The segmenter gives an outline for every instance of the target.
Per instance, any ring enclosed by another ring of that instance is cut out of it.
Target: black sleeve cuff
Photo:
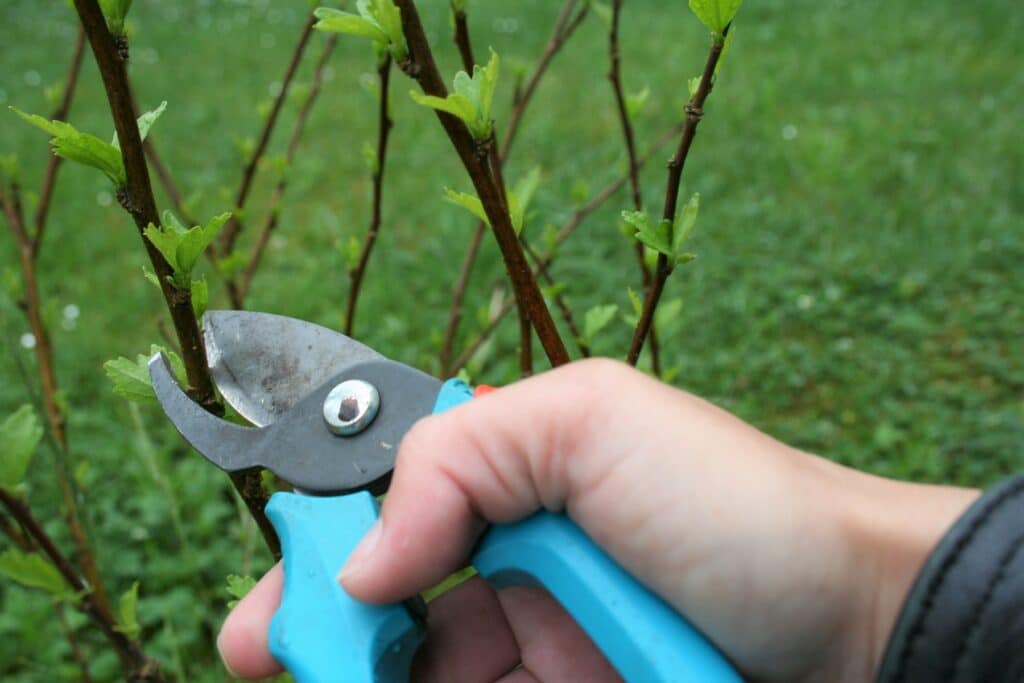
[[[988,489],[954,525],[933,551],[916,580],[902,608],[879,671],[878,683],[929,683],[952,682],[1018,683],[1024,680],[1024,476],[1017,476]]]

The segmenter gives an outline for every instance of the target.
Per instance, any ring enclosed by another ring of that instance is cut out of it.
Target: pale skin
[[[750,681],[871,681],[905,596],[929,551],[979,492],[973,490],[895,482],[848,469],[779,442],[711,404],[610,360],[590,360],[566,366],[515,384],[418,423],[401,443],[393,481],[379,521],[341,572],[340,579],[348,593],[366,602],[394,602],[433,586],[462,565],[486,522],[510,522],[542,508],[565,512],[624,567],[700,628]],[[475,578],[431,603],[427,640],[415,662],[413,681],[499,682],[617,681],[619,677],[568,615],[542,590],[517,588],[495,592]],[[217,644],[228,668],[242,677],[262,677],[281,671],[267,650],[267,625],[280,600],[282,575],[278,565],[241,601],[223,625]]]

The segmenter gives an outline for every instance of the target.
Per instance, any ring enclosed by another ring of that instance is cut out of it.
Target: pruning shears
[[[473,399],[474,391],[458,379],[442,381],[384,356],[344,335],[307,322],[271,314],[236,311],[210,311],[203,318],[204,341],[214,382],[227,404],[255,426],[245,427],[211,415],[185,395],[163,354],[152,357],[149,366],[155,392],[165,412],[182,436],[212,463],[229,472],[265,467],[295,487],[295,493],[274,493],[265,510],[281,539],[285,578],[282,602],[272,621],[269,636],[271,654],[301,683],[407,681],[414,653],[425,635],[425,604],[417,599],[387,606],[367,605],[350,598],[334,577],[379,514],[375,496],[386,492],[401,438],[418,419]],[[522,584],[542,585],[569,612],[627,681],[729,683],[741,680],[720,653],[686,619],[634,579],[563,514],[541,512],[516,523],[490,527],[476,548],[471,564],[495,587]]]

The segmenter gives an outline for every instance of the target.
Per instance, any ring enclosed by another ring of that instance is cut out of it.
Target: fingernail
[[[237,673],[230,667],[222,649],[221,637],[222,631],[220,632],[215,642],[218,653],[222,662],[222,664],[229,675],[235,678],[239,677]]]
[[[337,580],[341,582],[359,573],[363,570],[363,566],[373,552],[382,534],[382,526],[379,520],[373,524],[373,525],[358,545],[344,565],[338,575]]]

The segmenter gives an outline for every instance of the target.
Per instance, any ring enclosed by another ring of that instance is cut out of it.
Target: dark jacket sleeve
[[[878,683],[1018,683],[1024,680],[1024,476],[1017,476],[988,489],[954,525],[936,547],[922,569],[902,608],[879,671]]]

